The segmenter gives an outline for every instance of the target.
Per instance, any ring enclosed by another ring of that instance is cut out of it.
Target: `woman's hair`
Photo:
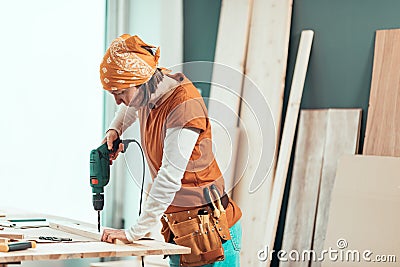
[[[162,72],[158,67],[155,72],[152,76],[149,81],[139,86],[138,87],[139,91],[138,93],[140,97],[137,98],[142,100],[141,101],[138,106],[143,106],[148,104],[148,102],[150,99],[151,94],[154,93],[157,88],[158,84],[163,80],[164,76]],[[142,47],[145,49],[154,56],[155,51],[150,47]]]
[[[151,94],[155,92],[159,83],[163,80],[164,76],[164,75],[158,67],[155,72],[148,82],[145,83],[139,86],[138,87],[138,97],[141,101],[138,106],[142,106],[147,105],[150,99]]]

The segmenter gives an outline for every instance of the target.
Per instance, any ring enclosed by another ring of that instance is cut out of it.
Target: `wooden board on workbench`
[[[361,116],[361,109],[325,109],[323,110],[305,110],[301,111],[293,171],[291,182],[285,227],[282,245],[282,249],[286,251],[296,250],[301,251],[309,250],[315,247],[315,243],[325,239],[325,233],[327,221],[325,213],[329,208],[331,187],[335,178],[337,160],[344,154],[355,154],[358,145]],[[310,266],[308,261],[297,262],[296,266]],[[291,266],[292,262],[281,262],[280,266]],[[315,242],[313,247],[313,235]]]
[[[400,29],[392,29],[390,30],[380,30],[376,31],[376,35],[372,78],[366,130],[363,151],[363,155],[395,156],[400,157],[400,82],[399,84],[400,77]]]
[[[322,266],[347,266],[351,267],[366,266],[398,266],[398,262],[367,262],[363,260],[363,256],[367,256],[373,261],[378,254],[388,256],[393,255],[400,256],[400,217],[399,213],[400,199],[399,181],[400,173],[400,158],[391,157],[355,155],[357,156],[345,156],[341,158],[338,164],[336,177],[332,195],[326,238],[324,249],[333,249],[341,251],[357,251],[361,253],[359,262],[351,261],[331,261],[327,258],[322,262]],[[363,254],[367,249],[373,253]]]
[[[1,232],[0,233],[0,238],[15,239],[22,239],[24,238],[24,234],[20,233],[11,232],[3,231]]]
[[[92,225],[91,226],[87,226],[79,224],[72,222],[71,223],[65,222],[56,222],[52,221],[51,223],[50,221],[50,228],[59,230],[65,232],[82,236],[89,238],[93,240],[99,241],[101,240],[102,230],[102,228],[100,232],[97,231],[96,226]]]

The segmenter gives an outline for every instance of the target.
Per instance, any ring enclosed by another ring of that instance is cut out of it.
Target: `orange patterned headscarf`
[[[137,36],[131,36],[128,34],[123,34],[112,42],[110,46],[107,50],[100,65],[100,78],[104,89],[114,91],[140,85],[148,81],[156,71],[160,53],[160,49],[145,43]],[[153,54],[147,50],[157,49]]]

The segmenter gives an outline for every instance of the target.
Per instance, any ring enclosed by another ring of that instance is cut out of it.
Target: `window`
[[[1,53],[0,76],[1,91],[0,104],[1,128],[0,135],[2,152],[0,156],[0,207],[5,206],[63,216],[93,222],[97,221],[97,213],[92,209],[91,190],[89,183],[89,158],[90,150],[99,146],[102,138],[103,94],[99,80],[98,69],[104,50],[104,26],[105,2],[96,0],[81,1],[77,0],[62,1],[42,0],[2,1],[0,20],[2,26],[0,48]]]

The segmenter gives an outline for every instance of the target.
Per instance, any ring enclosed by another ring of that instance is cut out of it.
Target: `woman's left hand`
[[[125,230],[109,229],[104,229],[101,240],[102,241],[110,243],[113,243],[114,240],[117,239],[125,243],[130,243],[125,234]]]

